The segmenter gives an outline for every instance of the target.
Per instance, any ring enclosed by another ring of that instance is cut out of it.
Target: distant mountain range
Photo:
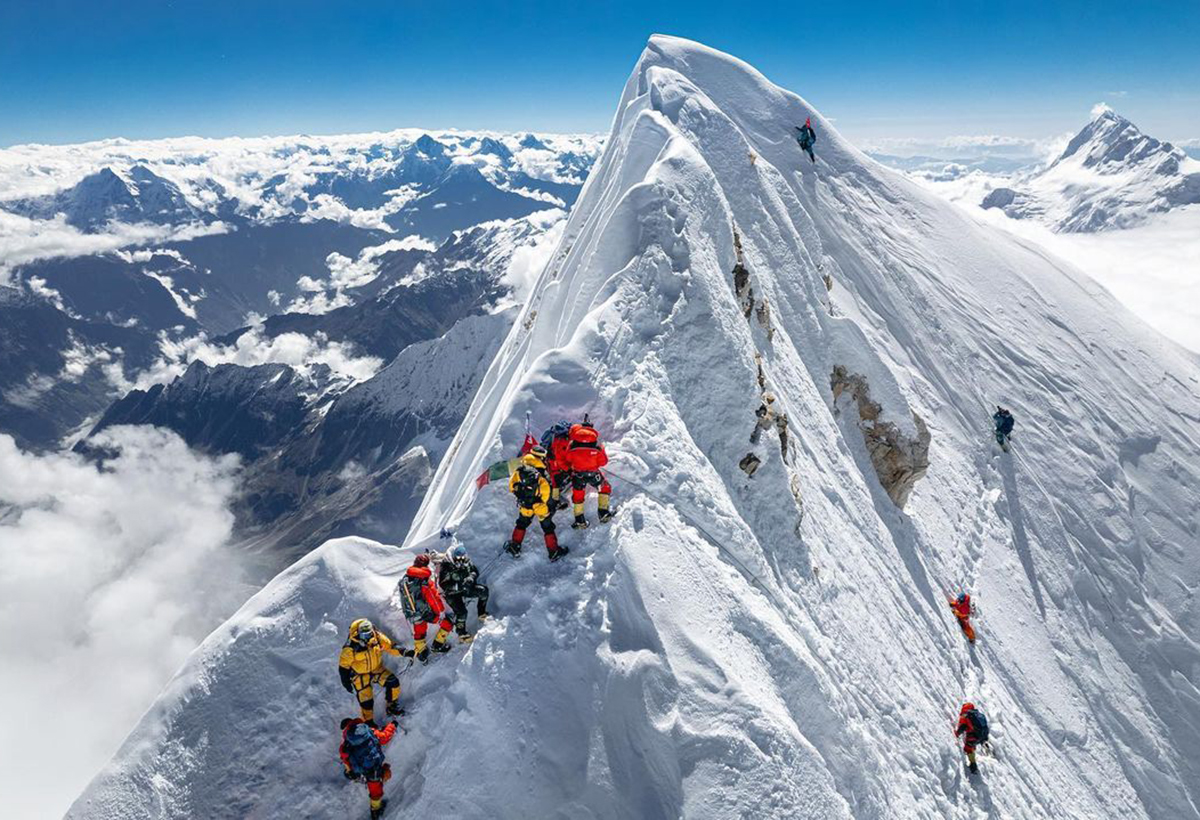
[[[404,131],[383,134],[220,140],[107,141],[75,146],[20,146],[0,151],[0,309],[6,346],[0,357],[0,432],[12,433],[23,447],[53,448],[132,385],[177,375],[187,368],[189,351],[234,345],[253,324],[268,342],[285,332],[344,343],[346,355],[370,355],[385,364],[410,342],[439,335],[463,316],[485,309],[504,293],[505,267],[516,248],[534,243],[573,204],[601,144],[591,136]],[[430,281],[421,289],[406,287],[419,280]],[[433,295],[422,304],[416,290]],[[243,349],[241,364],[254,358]]]
[[[510,326],[513,277],[543,262],[600,149],[600,140],[585,136],[402,131],[384,135],[246,140],[113,141],[66,147],[23,146],[0,152],[0,283],[0,429],[24,447],[45,450],[67,443],[87,454],[93,433],[118,424],[153,424],[173,430],[200,452],[241,456],[244,482],[237,510],[242,538],[267,551],[285,545],[292,555],[344,531],[389,536],[402,533],[487,364]]]

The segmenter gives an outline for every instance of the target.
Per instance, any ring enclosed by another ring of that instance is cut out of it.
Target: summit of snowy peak
[[[133,194],[126,179],[110,167],[105,167],[83,178],[68,191],[68,195],[77,202],[107,206],[116,203],[134,204]]]
[[[513,159],[513,153],[505,144],[494,138],[490,137],[485,137],[480,140],[476,153],[493,155],[502,160],[507,161]]]
[[[407,625],[387,598],[414,551],[463,544],[492,588],[490,617],[466,647],[409,673],[404,682],[405,739],[389,750],[393,812],[451,817],[784,818],[1047,816],[1199,817],[1200,717],[1188,680],[1200,657],[1193,641],[1200,619],[1187,594],[1200,582],[1191,512],[1200,504],[1200,424],[1195,417],[1200,364],[1157,336],[1071,267],[971,216],[863,157],[803,101],[737,59],[684,39],[653,36],[629,77],[600,160],[485,375],[437,471],[401,550],[335,541],[270,584],[198,652],[68,816],[109,820],[167,802],[167,816],[341,815],[348,801],[330,757],[337,719],[358,709],[330,671],[349,621],[366,616],[393,632]],[[557,532],[570,555],[548,564],[540,533],[530,530],[519,562],[501,553],[518,513],[503,481],[477,486],[481,471],[516,454],[527,434],[588,415],[606,445],[616,514],[607,524]],[[950,727],[968,699],[988,714],[995,751],[969,779]],[[945,596],[966,588],[981,607],[976,646],[965,643]],[[1014,408],[1017,436],[1009,454],[991,444],[995,402]],[[794,129],[810,116],[818,133],[815,163],[799,149]],[[464,351],[481,350],[488,319],[462,326]],[[260,703],[264,689],[287,701],[286,717]],[[231,756],[228,727],[250,725]],[[364,386],[365,404],[385,401]]]
[[[440,142],[428,134],[422,134],[413,144],[414,149],[428,156],[443,156],[448,150],[446,145]]]
[[[5,203],[8,209],[36,218],[50,218],[57,214],[65,214],[67,223],[87,231],[98,231],[110,221],[166,223],[192,221],[200,216],[176,185],[138,163],[127,170],[118,171],[109,165],[87,175],[74,185],[53,194]]]
[[[1169,143],[1162,142],[1145,134],[1135,125],[1109,108],[1104,108],[1082,129],[1073,137],[1057,160],[1056,164],[1075,156],[1083,167],[1095,168],[1100,173],[1115,173],[1141,163],[1156,163],[1165,155],[1182,155],[1181,151]]]
[[[532,133],[526,133],[519,142],[519,146],[522,148],[538,150],[548,150],[548,146],[540,139]]]
[[[554,254],[491,368],[434,481],[405,544],[432,544],[447,526],[466,544],[503,544],[508,509],[501,494],[476,493],[474,479],[487,463],[515,452],[529,417],[535,429],[588,412],[609,443],[618,520],[569,546],[591,569],[553,583],[547,594],[557,600],[579,583],[575,607],[605,613],[546,650],[537,675],[562,681],[553,712],[578,716],[571,726],[538,727],[543,748],[596,750],[578,762],[595,791],[530,782],[510,812],[538,814],[566,805],[615,816],[889,816],[956,811],[953,797],[936,785],[901,800],[890,768],[872,761],[892,730],[903,731],[919,772],[940,772],[956,795],[955,754],[940,730],[962,699],[974,699],[1003,724],[1006,751],[1022,762],[989,779],[992,800],[1011,815],[1190,812],[1193,762],[1177,759],[1167,787],[1153,771],[1164,762],[1157,750],[1185,740],[1188,722],[1159,724],[1158,709],[1190,710],[1172,682],[1181,671],[1163,647],[1162,666],[1145,666],[1137,626],[1096,614],[1076,579],[1098,550],[1118,561],[1143,514],[1100,502],[1084,488],[1151,481],[1195,499],[1194,477],[1176,476],[1161,442],[1136,477],[1121,469],[1120,443],[1138,429],[1170,430],[1195,395],[1179,383],[1164,397],[1151,370],[1198,375],[1196,366],[1066,265],[985,226],[863,157],[806,103],[734,57],[677,37],[654,36],[643,51],[621,97],[611,134]],[[753,710],[758,745],[773,749],[766,759],[737,756],[740,782],[776,781],[784,793],[773,809],[744,789],[720,787],[703,737],[746,738],[742,705]],[[964,587],[991,604],[991,658],[974,661],[957,641],[940,591]],[[1019,465],[992,462],[987,445],[995,399],[1016,406],[1023,442]],[[1182,557],[1163,559],[1156,582],[1116,568],[1097,584],[1174,598],[1173,574],[1197,575]],[[1099,703],[1112,697],[1111,659],[1132,695],[1118,708],[1140,715],[1130,736]],[[499,682],[478,710],[518,714],[532,705]],[[1057,749],[1059,730],[1112,735],[1065,758]],[[518,743],[502,720],[491,724],[500,739],[467,730],[454,746]],[[818,132],[815,167],[796,145],[795,128],[810,117]],[[733,684],[741,696],[716,707],[702,694],[711,679]],[[1196,433],[1172,437],[1171,449],[1197,473]],[[1111,534],[1081,540],[1060,522],[1099,519]],[[1156,505],[1180,548],[1191,539],[1186,521]],[[1135,348],[1160,365],[1130,371],[1118,350]],[[517,628],[538,634],[544,615],[522,607]],[[436,812],[446,798],[425,790],[409,807]],[[845,606],[825,607],[816,587],[835,584]],[[508,634],[471,651],[516,651]],[[636,771],[620,763],[625,748],[646,750]],[[1060,786],[1050,790],[1019,772],[1027,765]],[[1074,384],[1065,393],[1039,382],[1066,373]],[[1100,416],[1063,411],[1082,402],[1106,407]],[[597,705],[577,694],[582,667]],[[477,671],[461,669],[459,680],[476,694]],[[486,765],[471,772],[478,783],[501,776]],[[1149,389],[1163,404],[1148,408],[1138,397]],[[1080,619],[1104,634],[1064,628]],[[868,622],[851,615],[861,605],[873,613]],[[858,680],[852,696],[837,681]],[[502,569],[496,588],[516,579]]]

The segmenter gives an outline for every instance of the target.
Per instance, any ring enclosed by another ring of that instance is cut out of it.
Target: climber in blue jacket
[[[798,134],[797,140],[802,150],[809,156],[811,161],[815,164],[815,156],[813,150],[816,140],[816,136],[815,131],[811,125],[811,118],[807,118],[803,127],[797,127]]]

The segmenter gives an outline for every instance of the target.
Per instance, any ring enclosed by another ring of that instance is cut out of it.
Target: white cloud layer
[[[1010,219],[997,210],[974,209],[977,214],[1006,230],[1037,243],[1075,265],[1107,289],[1138,317],[1168,338],[1200,354],[1200,207],[1190,207],[1159,215],[1146,224],[1135,228],[1088,233],[1055,233],[1038,223]]]
[[[511,295],[500,304],[500,308],[524,302],[541,271],[549,262],[564,233],[567,222],[565,211],[555,209],[534,213],[525,219],[545,230],[537,235],[533,242],[519,245],[513,252],[502,281],[512,289]]]
[[[261,324],[247,329],[232,345],[222,345],[211,341],[203,334],[182,340],[160,339],[161,357],[153,367],[139,375],[134,386],[143,390],[154,384],[168,382],[184,373],[191,362],[201,361],[211,366],[228,363],[249,367],[269,363],[286,364],[309,376],[314,365],[325,364],[340,378],[355,382],[369,379],[384,364],[380,358],[368,356],[355,356],[352,345],[337,341],[330,341],[322,332],[310,337],[294,332],[283,333],[271,338],[264,335]]]
[[[118,745],[191,650],[251,593],[235,553],[226,545],[234,522],[228,504],[235,491],[236,458],[211,459],[194,454],[175,434],[148,426],[108,430],[99,441],[121,452],[100,470],[72,453],[37,455],[19,450],[10,436],[0,434],[0,749],[4,750],[0,789],[5,817],[57,818]]]
[[[84,233],[66,223],[61,216],[50,220],[37,220],[0,210],[0,266],[16,266],[39,259],[88,255],[116,250],[120,248],[171,241],[184,241],[200,236],[228,232],[229,226],[220,222],[207,225],[198,223],[181,226],[166,226],[143,223],[134,224],[110,223],[104,232],[93,234]]]
[[[364,248],[354,260],[338,252],[331,252],[326,258],[326,265],[331,273],[329,279],[324,281],[305,276],[298,280],[298,288],[313,295],[295,298],[288,306],[287,312],[321,314],[353,303],[353,298],[345,291],[368,284],[378,277],[381,257],[390,252],[417,250],[429,252],[436,250],[436,243],[414,234],[405,237]]]
[[[999,135],[956,135],[938,139],[929,139],[909,137],[868,139],[863,141],[860,147],[865,151],[906,157],[915,156],[924,156],[949,159],[986,156],[1039,159],[1045,157],[1052,145],[1059,144],[1060,137],[1041,139],[1030,139]]]

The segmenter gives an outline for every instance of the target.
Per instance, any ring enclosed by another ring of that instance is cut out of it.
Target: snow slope
[[[395,743],[391,816],[489,818],[1198,817],[1200,714],[1196,538],[1200,525],[1200,361],[1145,328],[1084,276],[913,185],[847,145],[816,111],[736,59],[682,39],[652,37],[624,91],[610,137],[553,256],[482,384],[401,551],[333,541],[286,572],[205,643],[73,809],[71,818],[341,816],[366,802],[359,786],[343,786],[333,760],[336,718],[353,710],[335,681],[334,658],[348,620],[366,614],[400,627],[384,600],[411,551],[435,544],[446,526],[487,565],[511,527],[512,505],[495,486],[476,495],[472,480],[484,464],[518,446],[527,410],[537,427],[588,411],[608,439],[619,513],[610,525],[563,535],[572,555],[549,565],[534,534],[521,561],[500,560],[489,572],[497,615],[470,647],[405,675],[409,733]],[[829,381],[836,365],[865,378],[882,419],[907,436],[928,425],[930,467],[901,511],[878,480],[852,403],[834,400]],[[969,697],[991,716],[994,752],[968,780],[951,733],[958,705]],[[943,595],[966,587],[981,605],[978,646],[967,648]],[[790,419],[786,457],[774,428],[748,443],[764,388]],[[994,402],[1012,405],[1018,417],[1014,453],[1002,456],[988,441]],[[800,156],[791,129],[811,114],[819,136],[816,167]],[[748,319],[733,280],[736,228],[754,294]],[[763,463],[751,480],[737,464],[750,451]]]

